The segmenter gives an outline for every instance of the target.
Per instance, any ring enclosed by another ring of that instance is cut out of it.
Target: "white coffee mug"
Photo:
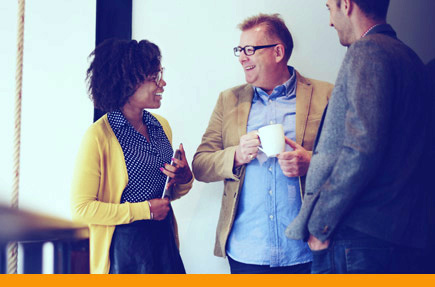
[[[259,149],[263,152],[269,157],[276,157],[277,155],[285,150],[285,143],[284,132],[282,124],[274,124],[272,125],[268,125],[258,129],[258,135],[260,139],[261,145]]]

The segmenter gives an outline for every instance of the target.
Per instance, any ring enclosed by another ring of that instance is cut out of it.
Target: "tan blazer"
[[[220,95],[201,143],[194,156],[192,167],[196,179],[205,182],[224,181],[224,190],[220,215],[217,228],[214,255],[226,257],[225,245],[235,217],[239,196],[243,183],[245,171],[245,164],[233,172],[234,156],[241,136],[246,134],[247,123],[253,97],[253,88],[249,83],[223,91]],[[311,152],[322,114],[333,89],[332,84],[302,77],[297,71],[296,105],[296,142]],[[301,178],[301,185],[304,186],[304,178]]]

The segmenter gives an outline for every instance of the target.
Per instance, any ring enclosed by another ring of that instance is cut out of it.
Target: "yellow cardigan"
[[[91,126],[85,134],[78,155],[72,185],[71,203],[73,220],[89,224],[90,234],[90,273],[108,273],[110,268],[109,253],[112,238],[116,225],[127,224],[139,220],[150,219],[150,212],[148,202],[128,203],[119,204],[122,194],[128,182],[128,176],[123,151],[110,125],[106,114]],[[189,183],[176,185],[173,190],[172,201],[186,194],[192,188],[193,178]],[[172,132],[168,123],[163,117],[153,114],[161,124],[171,144],[172,144]],[[175,223],[175,238],[178,246],[178,237],[177,228]]]

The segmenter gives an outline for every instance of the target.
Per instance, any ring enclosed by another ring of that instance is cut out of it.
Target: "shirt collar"
[[[114,131],[127,126],[134,128],[131,125],[120,110],[114,110],[116,111],[109,112],[108,117],[112,117],[113,121],[111,121],[111,126]],[[143,112],[143,121],[148,127],[153,126],[159,126],[159,123],[157,119],[149,112],[145,110]]]
[[[375,24],[370,27],[362,34],[361,38],[362,38],[364,37],[376,27],[383,24],[378,23],[376,24]]]
[[[378,24],[380,25],[376,25],[367,31],[365,35],[366,36],[374,34],[383,34],[389,36],[393,38],[397,38],[397,35],[393,28],[388,24]]]
[[[160,124],[158,120],[149,112],[145,110],[143,112],[143,122],[148,126],[160,126]]]
[[[287,66],[290,74],[290,78],[284,83],[275,87],[271,95],[268,95],[263,89],[259,87],[253,86],[254,92],[254,96],[253,100],[255,101],[260,100],[263,102],[267,102],[268,99],[270,99],[282,97],[289,98],[293,96],[296,86],[296,73],[294,72],[294,68],[291,66]]]

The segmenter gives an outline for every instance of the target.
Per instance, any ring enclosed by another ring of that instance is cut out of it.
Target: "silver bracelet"
[[[153,212],[151,212],[151,203],[149,200],[148,202],[150,210],[150,220],[153,220],[154,216],[153,217]]]

